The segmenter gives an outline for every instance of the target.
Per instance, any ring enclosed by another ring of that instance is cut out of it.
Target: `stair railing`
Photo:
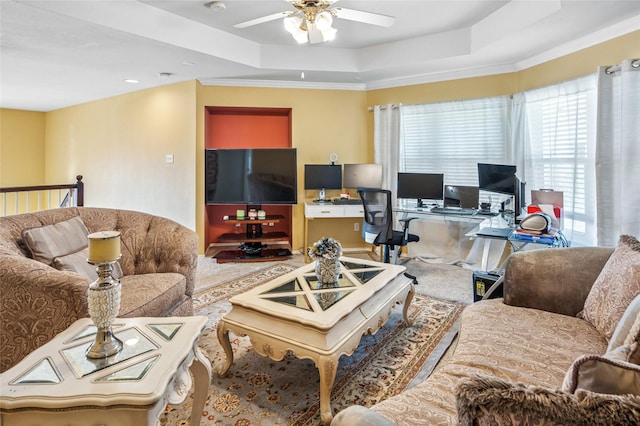
[[[82,175],[77,175],[75,184],[41,185],[17,187],[8,187],[0,188],[0,216],[7,216],[15,214],[34,212],[61,207],[80,206],[84,206],[84,184],[82,181]]]

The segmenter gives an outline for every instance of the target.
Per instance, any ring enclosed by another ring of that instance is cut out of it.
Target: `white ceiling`
[[[285,0],[226,0],[224,10],[215,11],[205,6],[208,0],[37,0],[0,0],[0,106],[6,108],[47,111],[125,93],[176,82],[196,79],[204,84],[288,87],[310,87],[364,90],[515,71],[523,69],[630,32],[640,29],[640,0],[518,0],[508,1],[480,0],[402,1],[340,0],[335,6],[395,16],[395,24],[387,28],[336,18],[333,25],[338,29],[336,40],[322,44],[298,45],[285,30],[281,19],[242,29],[233,28],[234,24],[278,12],[295,10]],[[138,79],[138,84],[124,83],[125,79]]]

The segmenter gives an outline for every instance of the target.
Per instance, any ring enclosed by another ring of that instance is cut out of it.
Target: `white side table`
[[[83,354],[94,338],[95,328],[90,318],[80,319],[49,342],[30,354],[18,364],[0,375],[0,422],[3,426],[20,425],[43,425],[56,426],[79,425],[109,425],[126,426],[155,425],[167,404],[180,404],[188,397],[193,380],[195,393],[191,415],[191,425],[199,425],[211,378],[211,364],[196,345],[207,320],[205,316],[189,317],[147,318],[118,318],[114,325],[114,334],[123,341],[124,347],[120,353],[101,360],[89,359]]]

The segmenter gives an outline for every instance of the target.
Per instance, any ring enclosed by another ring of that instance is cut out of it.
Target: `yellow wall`
[[[303,164],[308,163],[329,163],[329,155],[336,152],[339,157],[338,163],[365,162],[372,158],[372,149],[366,140],[366,92],[356,91],[292,89],[250,88],[207,86],[199,86],[197,99],[196,196],[196,226],[203,250],[204,204],[204,106],[265,107],[292,108],[292,146],[298,149],[298,196],[299,204],[293,208],[293,237],[292,248],[298,249],[303,247],[304,208],[303,201],[318,195],[303,189]],[[348,235],[343,233],[339,238],[347,244],[351,241],[361,243],[360,232],[351,231]],[[320,228],[314,228],[321,233],[328,233],[333,231],[320,222]],[[330,196],[337,195],[329,192]]]
[[[7,109],[0,109],[0,186],[5,187],[18,186],[41,185],[49,182],[45,182],[45,113]],[[54,183],[68,183],[66,181]],[[75,182],[74,178],[69,183]]]
[[[46,181],[73,182],[77,174],[83,175],[85,184],[85,206],[120,208],[143,211],[171,218],[195,230],[195,144],[196,124],[195,120],[196,82],[189,81],[114,97],[54,111],[46,114]],[[167,164],[164,157],[168,154],[174,155],[174,163]]]

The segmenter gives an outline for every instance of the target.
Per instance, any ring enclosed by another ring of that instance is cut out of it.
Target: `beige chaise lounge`
[[[504,284],[505,298],[477,302],[463,311],[458,342],[451,357],[423,382],[370,408],[352,406],[334,416],[332,426],[385,425],[640,425],[640,351],[637,343],[640,331],[640,243],[633,237],[623,236],[616,250],[605,248],[574,248],[548,249],[514,253],[508,260]]]
[[[192,316],[192,298],[197,260],[197,233],[169,219],[140,212],[101,208],[73,207],[4,217],[0,218],[0,372],[7,370],[26,355],[52,338],[79,318],[88,316],[87,289],[92,279],[80,273],[57,269],[47,263],[59,263],[32,259],[34,250],[25,239],[25,230],[49,230],[53,224],[73,226],[83,223],[89,233],[106,230],[121,231],[121,258],[119,263],[123,274],[121,279],[122,291],[119,317],[161,316]]]

